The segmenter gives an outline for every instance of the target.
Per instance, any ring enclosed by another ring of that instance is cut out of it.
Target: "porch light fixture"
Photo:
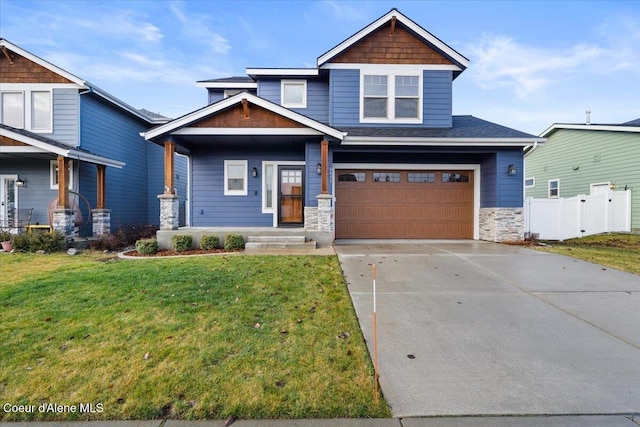
[[[26,186],[26,182],[23,179],[19,178],[15,181],[15,186],[18,187],[24,187]]]
[[[258,176],[258,171],[256,167],[253,167],[252,171],[252,175],[254,178]]]
[[[321,163],[318,163],[316,169],[316,173],[319,175],[321,175],[322,171],[322,167]]]
[[[517,172],[516,169],[515,165],[511,164],[508,167],[508,175],[516,175]]]

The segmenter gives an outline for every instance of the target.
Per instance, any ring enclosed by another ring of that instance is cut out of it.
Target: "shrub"
[[[243,237],[239,234],[226,234],[224,240],[224,250],[235,251],[244,249],[245,242]]]
[[[38,233],[33,235],[27,234],[16,235],[13,239],[13,247],[17,250],[29,252],[35,252],[42,250],[49,253],[54,252],[58,252],[64,250],[66,245],[66,241],[64,235],[58,231],[55,231],[49,234],[43,233]]]
[[[173,235],[171,239],[173,249],[178,252],[183,252],[191,248],[193,239],[191,235]]]
[[[91,245],[92,249],[115,251],[135,244],[138,240],[148,238],[153,238],[158,229],[157,225],[131,223],[129,224],[125,224],[120,227],[113,233],[109,235],[103,236],[98,240],[94,241]]]
[[[139,254],[154,254],[158,252],[158,244],[157,239],[153,238],[148,238],[146,239],[141,239],[136,241],[135,245],[136,249]]]
[[[208,250],[216,249],[219,248],[220,244],[220,240],[218,236],[216,235],[204,235],[201,240],[201,244],[200,245],[201,249]]]
[[[13,236],[10,232],[6,231],[0,231],[0,242],[11,241]]]

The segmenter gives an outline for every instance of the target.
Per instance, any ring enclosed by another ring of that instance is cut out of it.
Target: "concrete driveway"
[[[378,345],[380,384],[395,417],[455,415],[612,414],[640,414],[640,276],[565,257],[514,246],[472,241],[462,241],[398,243],[370,242],[335,245],[367,344],[372,353],[372,293],[371,264],[377,263],[377,287]]]

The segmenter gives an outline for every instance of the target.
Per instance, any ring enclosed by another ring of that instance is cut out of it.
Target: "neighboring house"
[[[26,51],[4,39],[0,39],[0,224],[11,225],[15,218],[15,209],[32,209],[31,224],[49,224],[62,231],[70,238],[79,231],[74,228],[80,224],[82,234],[104,234],[124,223],[158,223],[159,204],[156,195],[162,191],[162,149],[147,142],[140,136],[141,132],[156,124],[165,123],[169,119],[141,110],[137,110],[84,80]],[[177,164],[184,170],[181,178],[184,184],[176,187],[186,189],[186,160],[180,159]],[[92,209],[93,227],[84,228],[89,222]],[[59,170],[67,170],[69,175],[59,174]],[[78,216],[78,212],[82,212],[82,222]]]
[[[632,189],[636,191],[640,189],[640,118],[629,122],[618,124],[553,124],[540,135],[548,139],[544,146],[532,147],[525,155],[526,166],[525,187],[526,197],[545,198],[571,197],[581,194],[592,194],[607,189],[620,190]],[[632,191],[631,216],[631,230],[640,233],[640,197]]]
[[[422,238],[506,240],[523,238],[523,148],[544,139],[473,117],[452,115],[452,83],[467,67],[469,60],[398,11],[394,9],[317,58],[317,68],[247,68],[247,76],[197,82],[208,90],[210,105],[147,131],[144,138],[165,147],[167,162],[165,185],[167,195],[162,196],[161,230],[175,230],[178,226],[172,210],[179,199],[173,196],[171,157],[174,151],[189,156],[189,187],[188,223],[194,227],[232,226],[273,227],[298,227],[322,244],[345,238]]]

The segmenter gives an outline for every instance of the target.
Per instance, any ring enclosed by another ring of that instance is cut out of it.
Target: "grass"
[[[383,398],[375,403],[372,365],[336,257],[227,256],[118,262],[100,253],[87,252],[81,256],[18,254],[0,256],[0,404],[35,405],[35,413],[0,412],[0,420],[98,420],[121,419],[225,419],[231,416],[242,419],[279,418],[384,417],[391,416]],[[67,405],[76,412],[38,412],[39,404]],[[80,405],[93,404],[94,413],[79,413]]]
[[[548,246],[536,247],[538,249],[546,251],[565,255],[640,275],[640,235],[632,234],[619,234],[603,234],[568,240],[561,242],[547,242]]]

